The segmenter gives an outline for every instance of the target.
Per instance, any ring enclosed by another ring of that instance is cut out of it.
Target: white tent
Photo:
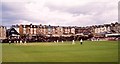
[[[108,34],[104,35],[107,37],[112,36],[120,36],[120,34],[119,33],[116,33],[112,34]]]

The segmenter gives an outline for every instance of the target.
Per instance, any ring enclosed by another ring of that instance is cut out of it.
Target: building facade
[[[57,26],[45,25],[39,24],[41,25],[31,25],[33,24],[27,25],[21,25],[23,24],[19,25],[15,25],[11,26],[16,29],[15,30],[20,34],[20,36],[37,37],[41,36],[46,38],[53,37],[58,37],[56,38],[63,37],[67,37],[67,38],[75,36],[74,37],[78,39],[80,38],[78,37],[84,37],[88,38],[95,37],[105,37],[105,34],[120,33],[120,23],[116,23],[118,22],[109,24],[97,25],[83,27],[71,26]]]
[[[1,40],[6,39],[6,27],[4,26],[0,26],[0,41],[3,41]]]

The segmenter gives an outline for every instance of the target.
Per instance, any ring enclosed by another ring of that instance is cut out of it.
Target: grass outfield
[[[7,42],[7,44],[2,44],[2,61],[5,62],[118,62],[118,42],[116,41],[101,41],[97,42],[93,41],[95,42],[89,41],[84,41],[83,45],[80,45],[79,42],[74,42],[77,43],[72,45],[71,42],[67,42],[61,43],[62,42],[56,43],[52,43],[54,42],[48,43],[34,43],[18,44],[10,44],[10,46]]]

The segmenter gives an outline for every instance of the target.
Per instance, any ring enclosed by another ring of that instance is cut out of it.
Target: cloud
[[[95,0],[63,0],[26,0],[22,1],[10,0],[6,0],[2,1],[2,17],[3,25],[9,25],[9,26],[13,24],[31,24],[29,23],[38,24],[54,25],[67,26],[84,26],[98,24],[102,24],[106,23],[115,22],[119,19],[117,17],[118,15],[117,6],[118,1],[116,0],[99,0],[101,1]]]

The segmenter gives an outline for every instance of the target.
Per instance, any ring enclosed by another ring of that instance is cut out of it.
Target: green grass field
[[[37,42],[35,43],[18,44],[10,44],[10,46],[7,42],[7,44],[2,44],[2,61],[5,62],[118,62],[118,42],[116,41],[101,41],[97,42],[93,41],[95,42],[89,41],[84,41],[83,45],[80,45],[79,42],[74,42],[77,44],[71,44],[71,42],[67,42],[61,43],[62,42],[56,43],[51,42],[47,43],[42,43],[44,42],[38,43]]]

